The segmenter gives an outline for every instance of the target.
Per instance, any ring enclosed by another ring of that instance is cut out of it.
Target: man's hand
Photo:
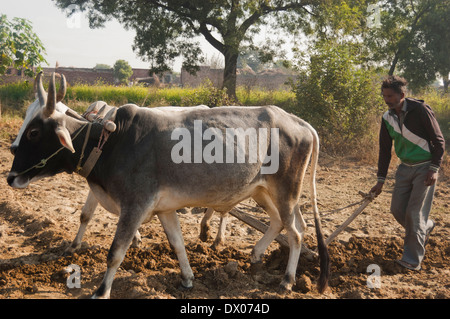
[[[427,186],[431,186],[435,184],[437,180],[438,176],[438,173],[433,171],[429,170],[426,177],[424,184]]]
[[[375,196],[378,196],[382,191],[382,190],[384,183],[380,182],[376,182],[378,183],[373,187],[372,188],[370,191],[370,193],[375,193]]]

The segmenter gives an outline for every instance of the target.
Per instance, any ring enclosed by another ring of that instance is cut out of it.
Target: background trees
[[[43,55],[45,52],[43,45],[37,35],[33,32],[32,27],[30,22],[24,19],[18,18],[8,19],[6,15],[0,15],[0,75],[5,74],[6,70],[11,67],[24,71],[25,75],[30,76],[34,75],[33,67],[36,67],[39,72],[41,63],[46,61]]]
[[[81,11],[87,12],[91,27],[101,27],[107,19],[115,18],[126,27],[136,31],[136,35],[133,49],[144,59],[151,63],[151,71],[156,73],[168,70],[171,63],[178,56],[184,56],[184,66],[188,71],[195,72],[203,60],[197,37],[201,36],[223,55],[225,62],[223,84],[230,96],[235,97],[236,85],[236,68],[239,54],[243,47],[251,45],[256,46],[254,38],[262,24],[272,23],[273,27],[291,31],[302,26],[298,23],[307,12],[307,7],[316,5],[324,0],[285,1],[281,0],[217,0],[213,1],[195,0],[131,0],[127,1],[109,0],[54,0],[59,8],[64,9],[74,4],[78,5]]]
[[[450,25],[447,20],[450,15],[450,0],[385,0],[373,2],[380,8],[380,26],[376,28],[369,28],[365,34],[365,42],[372,53],[371,58],[389,67],[388,74],[402,74],[409,82],[409,89],[418,90],[425,87],[435,81],[438,75],[443,78],[448,89],[448,75],[450,71]]]
[[[129,78],[133,75],[133,71],[130,65],[124,60],[117,60],[113,67],[115,80],[116,78],[120,84],[123,84],[127,85],[128,83]]]
[[[447,21],[450,14],[450,0],[305,0],[301,1],[267,0],[216,0],[212,1],[194,0],[129,0],[125,1],[111,0],[53,0],[62,9],[75,5],[88,15],[91,27],[101,27],[106,20],[117,19],[125,27],[135,30],[136,34],[133,48],[143,59],[149,61],[152,72],[158,73],[169,69],[176,57],[183,56],[184,67],[193,73],[204,60],[198,41],[203,36],[224,58],[224,86],[231,97],[235,97],[236,69],[239,62],[249,65],[269,62],[280,53],[280,46],[287,39],[294,43],[293,38],[286,38],[284,31],[296,36],[298,57],[301,61],[315,55],[316,45],[331,41],[348,46],[359,58],[360,67],[375,69],[380,73],[404,75],[409,81],[411,89],[418,91],[439,78],[443,78],[446,91],[449,83],[448,76],[450,69],[450,25]],[[2,15],[1,22],[1,73],[9,66],[23,69],[30,74],[32,67],[44,62],[44,48],[26,20],[16,18],[10,22]],[[263,25],[280,32],[262,41],[257,36]],[[291,58],[290,65],[298,62]]]
[[[417,90],[431,83],[439,76],[445,79],[448,87],[450,31],[450,26],[446,21],[450,15],[450,0],[305,0],[301,1],[265,0],[217,0],[213,1],[195,0],[130,0],[126,1],[110,0],[53,0],[61,10],[75,3],[89,18],[91,27],[100,27],[109,19],[116,19],[126,27],[137,31],[133,48],[139,56],[150,62],[151,72],[157,73],[168,70],[176,57],[183,56],[184,66],[189,72],[195,72],[204,61],[198,41],[199,37],[206,39],[224,58],[225,63],[223,84],[231,97],[235,97],[237,58],[245,52],[254,52],[253,56],[265,61],[272,59],[279,51],[282,37],[256,44],[255,38],[262,25],[270,25],[273,29],[303,35],[300,51],[309,56],[311,48],[305,49],[305,43],[323,41],[338,37],[342,40],[353,45],[358,44],[366,66],[388,68],[385,72],[389,74],[400,73],[409,80],[411,88]]]
[[[378,132],[378,128],[372,127],[384,104],[380,94],[379,85],[380,78],[373,70],[360,67],[360,58],[347,45],[331,41],[316,44],[315,49],[309,60],[300,71],[300,75],[294,87],[298,106],[292,111],[315,127],[321,139],[321,144],[327,153],[344,153],[350,151],[354,151],[367,144],[367,139],[371,137]]]

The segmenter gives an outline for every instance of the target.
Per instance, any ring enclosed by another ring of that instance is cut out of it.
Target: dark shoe
[[[397,263],[403,267],[408,269],[411,270],[415,271],[419,271],[421,270],[421,266],[420,265],[416,266],[414,266],[402,260],[396,260],[396,264]]]

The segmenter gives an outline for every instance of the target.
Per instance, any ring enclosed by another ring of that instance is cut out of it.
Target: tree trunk
[[[398,62],[400,50],[397,50],[397,52],[395,54],[393,61],[392,61],[388,75],[393,75],[396,67],[397,62]]]
[[[228,47],[224,51],[225,64],[223,82],[223,86],[227,91],[227,95],[232,99],[236,100],[236,75],[238,55],[239,55],[236,49]]]
[[[448,74],[448,72],[446,76],[443,76],[444,92],[445,93],[449,92],[448,91],[448,89],[450,82]]]

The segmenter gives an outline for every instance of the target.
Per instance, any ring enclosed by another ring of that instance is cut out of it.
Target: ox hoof
[[[62,255],[64,257],[67,257],[73,255],[73,253],[74,253],[76,249],[75,249],[71,247],[67,248],[64,252],[63,250]]]
[[[103,294],[103,295],[98,294],[96,293],[98,292],[94,293],[94,295],[92,295],[90,299],[110,299],[110,293]]]
[[[139,248],[140,245],[142,241],[141,235],[137,232],[133,238],[131,245],[132,248]]]
[[[178,287],[178,290],[182,292],[188,291],[194,288],[193,287],[192,283],[191,282],[190,286],[186,286],[182,281],[181,283]]]
[[[102,296],[98,296],[95,294],[90,298],[93,299],[110,299],[110,297],[108,296],[104,296],[106,295]]]
[[[79,244],[75,244],[77,245],[72,244],[68,247],[66,248],[62,254],[64,257],[73,255],[80,247],[81,249],[81,243]]]
[[[292,290],[293,285],[295,280],[296,279],[290,276],[286,275],[282,282],[280,283],[279,288],[282,292],[291,292]]]
[[[287,283],[283,283],[283,282],[279,285],[278,289],[280,293],[285,294],[283,293],[288,293],[292,292],[292,286],[294,285]]]
[[[105,289],[104,285],[102,284],[96,291],[94,294],[91,298],[92,299],[110,299],[110,289]]]
[[[217,242],[215,241],[211,246],[210,248],[214,251],[218,251],[218,249],[222,246],[222,242],[221,241]]]
[[[207,242],[210,237],[211,237],[210,234],[209,230],[205,230],[202,228],[201,232],[199,237],[202,242]]]

